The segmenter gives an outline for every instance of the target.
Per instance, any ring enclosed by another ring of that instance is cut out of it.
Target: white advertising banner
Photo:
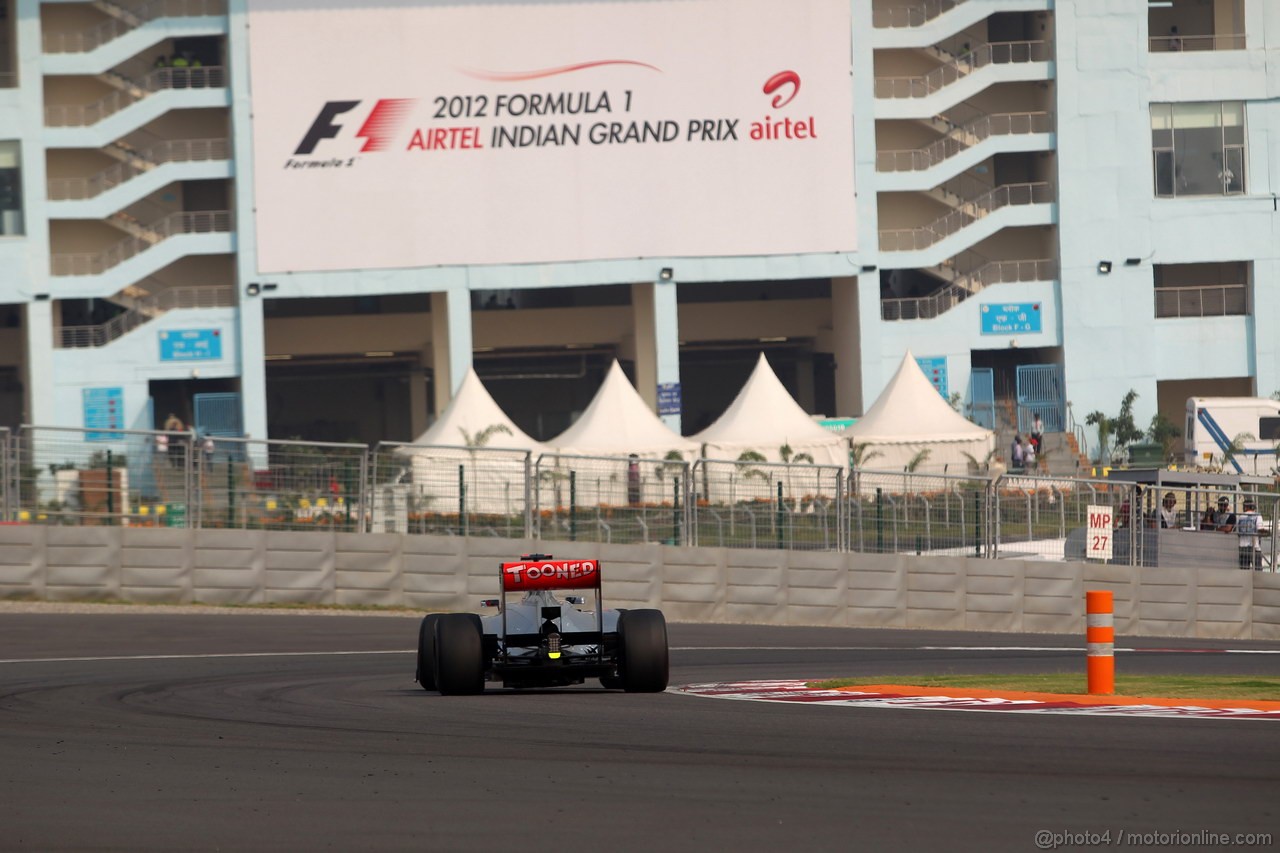
[[[460,3],[450,0],[361,4],[348,0],[248,0],[255,199],[260,272],[311,271],[675,256],[730,256],[840,252],[856,250],[852,125],[851,24],[848,0],[607,0]]]

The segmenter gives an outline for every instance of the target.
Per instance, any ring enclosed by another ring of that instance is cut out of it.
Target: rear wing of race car
[[[591,589],[599,591],[601,583],[599,560],[553,560],[550,555],[533,554],[522,557],[519,562],[503,563],[499,569],[502,592],[523,592],[535,590]]]
[[[507,633],[507,617],[506,596],[510,593],[524,593],[561,590],[595,590],[594,603],[596,628],[594,632],[560,632],[566,645],[581,643],[601,644],[603,635],[603,605],[601,599],[601,568],[598,560],[554,560],[551,555],[529,554],[521,557],[519,561],[500,564],[501,613],[504,637],[508,646],[537,645],[542,639],[542,634],[512,635]],[[561,618],[561,606],[544,606],[540,615],[542,619],[553,623]]]

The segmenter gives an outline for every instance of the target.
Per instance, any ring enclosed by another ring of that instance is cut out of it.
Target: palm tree
[[[1234,464],[1235,458],[1243,453],[1247,442],[1256,440],[1255,436],[1251,433],[1247,432],[1243,432],[1234,437],[1224,450],[1220,470],[1225,470],[1228,465]]]
[[[787,442],[779,448],[780,457],[783,463],[787,465],[805,463],[813,464],[815,460],[812,455],[806,452],[794,453],[793,449]],[[786,480],[786,487],[788,500],[792,498],[791,472],[789,467],[785,470]]]
[[[473,450],[486,446],[493,436],[499,434],[511,435],[511,430],[506,424],[494,423],[473,433],[462,427],[458,427],[463,436],[465,446],[475,454]]]
[[[750,463],[762,463],[767,462],[767,458],[760,452],[753,450],[746,450],[741,453],[735,462],[735,466],[744,479],[755,477],[759,479],[768,480],[767,474],[757,468],[752,467]]]
[[[870,449],[872,444],[869,442],[854,443],[850,442],[850,463],[851,467],[857,469],[863,467],[873,459],[884,456],[880,451]]]
[[[904,469],[908,473],[914,473],[920,465],[928,459],[932,451],[928,448],[923,448],[914,455],[908,462]]]

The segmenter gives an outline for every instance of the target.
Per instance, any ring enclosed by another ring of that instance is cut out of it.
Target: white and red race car
[[[598,560],[553,560],[550,555],[530,554],[516,562],[502,563],[499,568],[501,598],[484,602],[498,608],[498,613],[482,617],[471,613],[428,614],[420,623],[416,679],[423,688],[446,694],[482,693],[486,681],[500,682],[505,687],[542,687],[581,684],[588,678],[598,678],[604,687],[635,692],[661,692],[668,686],[669,652],[665,618],[659,609],[604,610],[601,605],[601,568]],[[555,597],[556,590],[595,591],[592,603],[577,595]],[[522,594],[516,602],[507,599]]]

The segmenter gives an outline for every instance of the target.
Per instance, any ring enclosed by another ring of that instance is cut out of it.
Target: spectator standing
[[[1030,433],[1030,440],[1037,454],[1040,454],[1042,449],[1043,429],[1043,421],[1038,413],[1034,415]]]
[[[1025,460],[1025,452],[1021,434],[1015,434],[1011,448],[1011,458],[1012,470],[1016,471],[1020,471],[1024,470]]]
[[[628,455],[627,478],[627,496],[629,505],[634,506],[639,505],[640,501],[641,486],[640,479],[640,468],[637,454],[632,453]]]
[[[189,82],[190,70],[190,61],[186,55],[180,54],[173,57],[170,63],[172,70],[172,80],[173,88],[187,88]]]
[[[1232,533],[1235,529],[1237,518],[1235,514],[1230,512],[1229,505],[1230,501],[1225,495],[1218,498],[1217,507],[1217,512],[1215,516],[1215,528],[1218,532],[1227,533]]]
[[[1183,50],[1183,42],[1179,33],[1178,26],[1170,26],[1170,31],[1168,39],[1168,49],[1172,52],[1178,52]]]
[[[1268,532],[1262,529],[1261,518],[1256,509],[1254,498],[1245,498],[1243,502],[1243,511],[1236,517],[1235,530],[1239,537],[1238,543],[1239,551],[1239,568],[1245,570],[1261,570],[1261,537]]]
[[[1172,492],[1167,492],[1163,498],[1161,507],[1159,513],[1160,527],[1164,529],[1172,529],[1177,527],[1176,495]]]
[[[1024,467],[1028,470],[1035,470],[1037,466],[1036,460],[1037,456],[1037,446],[1029,437],[1024,440],[1023,451]]]
[[[182,467],[185,444],[181,436],[165,436],[164,444],[167,451],[169,464],[173,467]],[[164,422],[162,429],[169,433],[181,433],[185,431],[186,427],[182,420],[174,413],[170,412]],[[160,443],[157,438],[157,447]]]

